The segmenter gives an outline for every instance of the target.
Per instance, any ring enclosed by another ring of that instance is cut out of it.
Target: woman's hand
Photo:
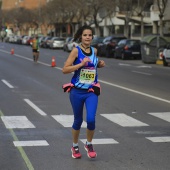
[[[97,64],[98,68],[104,67],[105,66],[105,62],[103,60],[99,60],[98,65]]]
[[[91,62],[90,58],[89,57],[85,57],[82,61],[82,63],[81,61],[82,66],[86,65],[87,62]]]

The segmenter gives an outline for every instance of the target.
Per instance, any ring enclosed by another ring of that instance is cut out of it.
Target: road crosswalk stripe
[[[65,127],[72,127],[73,122],[74,118],[74,116],[72,115],[52,115],[53,118],[58,122]],[[83,128],[87,128],[85,127],[87,126],[85,121],[84,120],[81,127]]]
[[[120,143],[115,140],[111,138],[104,138],[102,139],[93,139],[92,143],[95,144],[117,144]],[[87,140],[88,139],[80,139],[80,141],[81,141],[85,144]]]
[[[118,114],[102,114],[100,115],[111,121],[115,123],[121,125],[119,126],[128,127],[132,127],[145,126],[149,126],[148,124],[144,123],[133,118],[129,116],[122,113]]]
[[[145,138],[153,142],[170,142],[170,136],[164,136],[162,137],[147,137]]]
[[[45,140],[36,140],[32,141],[13,141],[15,147],[16,145],[16,147],[23,146],[48,146],[49,145],[47,141]]]
[[[147,113],[153,116],[157,117],[166,121],[170,122],[170,112],[157,112],[153,113]]]
[[[11,129],[16,128],[35,128],[35,126],[28,120],[26,116],[1,116],[1,118],[4,123],[6,127],[7,128]]]

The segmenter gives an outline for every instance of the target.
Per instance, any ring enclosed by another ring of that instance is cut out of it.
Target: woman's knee
[[[80,130],[83,120],[78,120],[74,121],[72,128],[76,130]]]
[[[95,130],[95,122],[87,122],[87,129],[91,130]]]

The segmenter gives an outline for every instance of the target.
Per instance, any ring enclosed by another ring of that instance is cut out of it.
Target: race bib
[[[94,82],[96,74],[96,70],[85,69],[81,69],[80,76],[80,83],[91,84]]]

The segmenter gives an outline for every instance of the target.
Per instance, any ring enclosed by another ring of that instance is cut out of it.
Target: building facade
[[[102,36],[107,36],[113,34],[124,34],[125,32],[125,22],[126,14],[124,14],[117,12],[115,16],[115,14],[110,18],[106,18],[99,24],[100,34]],[[155,1],[155,3],[151,6],[149,11],[148,12],[144,12],[144,16],[143,20],[144,24],[144,34],[159,34],[159,12],[158,8],[156,4],[156,0]],[[25,8],[30,9],[39,8],[49,2],[49,0],[2,0],[2,10],[6,10],[14,8]],[[80,24],[75,22],[74,25],[74,29],[70,29],[73,27],[66,23],[65,25],[56,23],[53,28],[50,28],[45,34],[50,34],[51,29],[54,34],[55,31],[55,35],[59,36],[63,36],[72,35],[74,31],[69,31],[72,30],[76,31]],[[141,17],[137,16],[133,16],[130,18],[129,27],[129,37],[134,38],[135,38],[135,36],[139,39],[141,35]],[[168,0],[168,2],[165,11],[163,20],[164,26],[164,30],[162,31],[166,34],[170,34],[170,17],[169,13],[170,7],[170,0]],[[30,30],[28,33],[30,36],[35,28],[30,28]],[[43,28],[40,28],[38,32],[38,33],[42,33],[44,34],[44,32],[42,32]],[[95,25],[93,24],[92,26],[95,31]]]
[[[41,6],[46,4],[47,2],[47,0],[2,0],[2,10],[9,10],[13,8],[23,7],[28,9],[32,9],[41,7]]]

